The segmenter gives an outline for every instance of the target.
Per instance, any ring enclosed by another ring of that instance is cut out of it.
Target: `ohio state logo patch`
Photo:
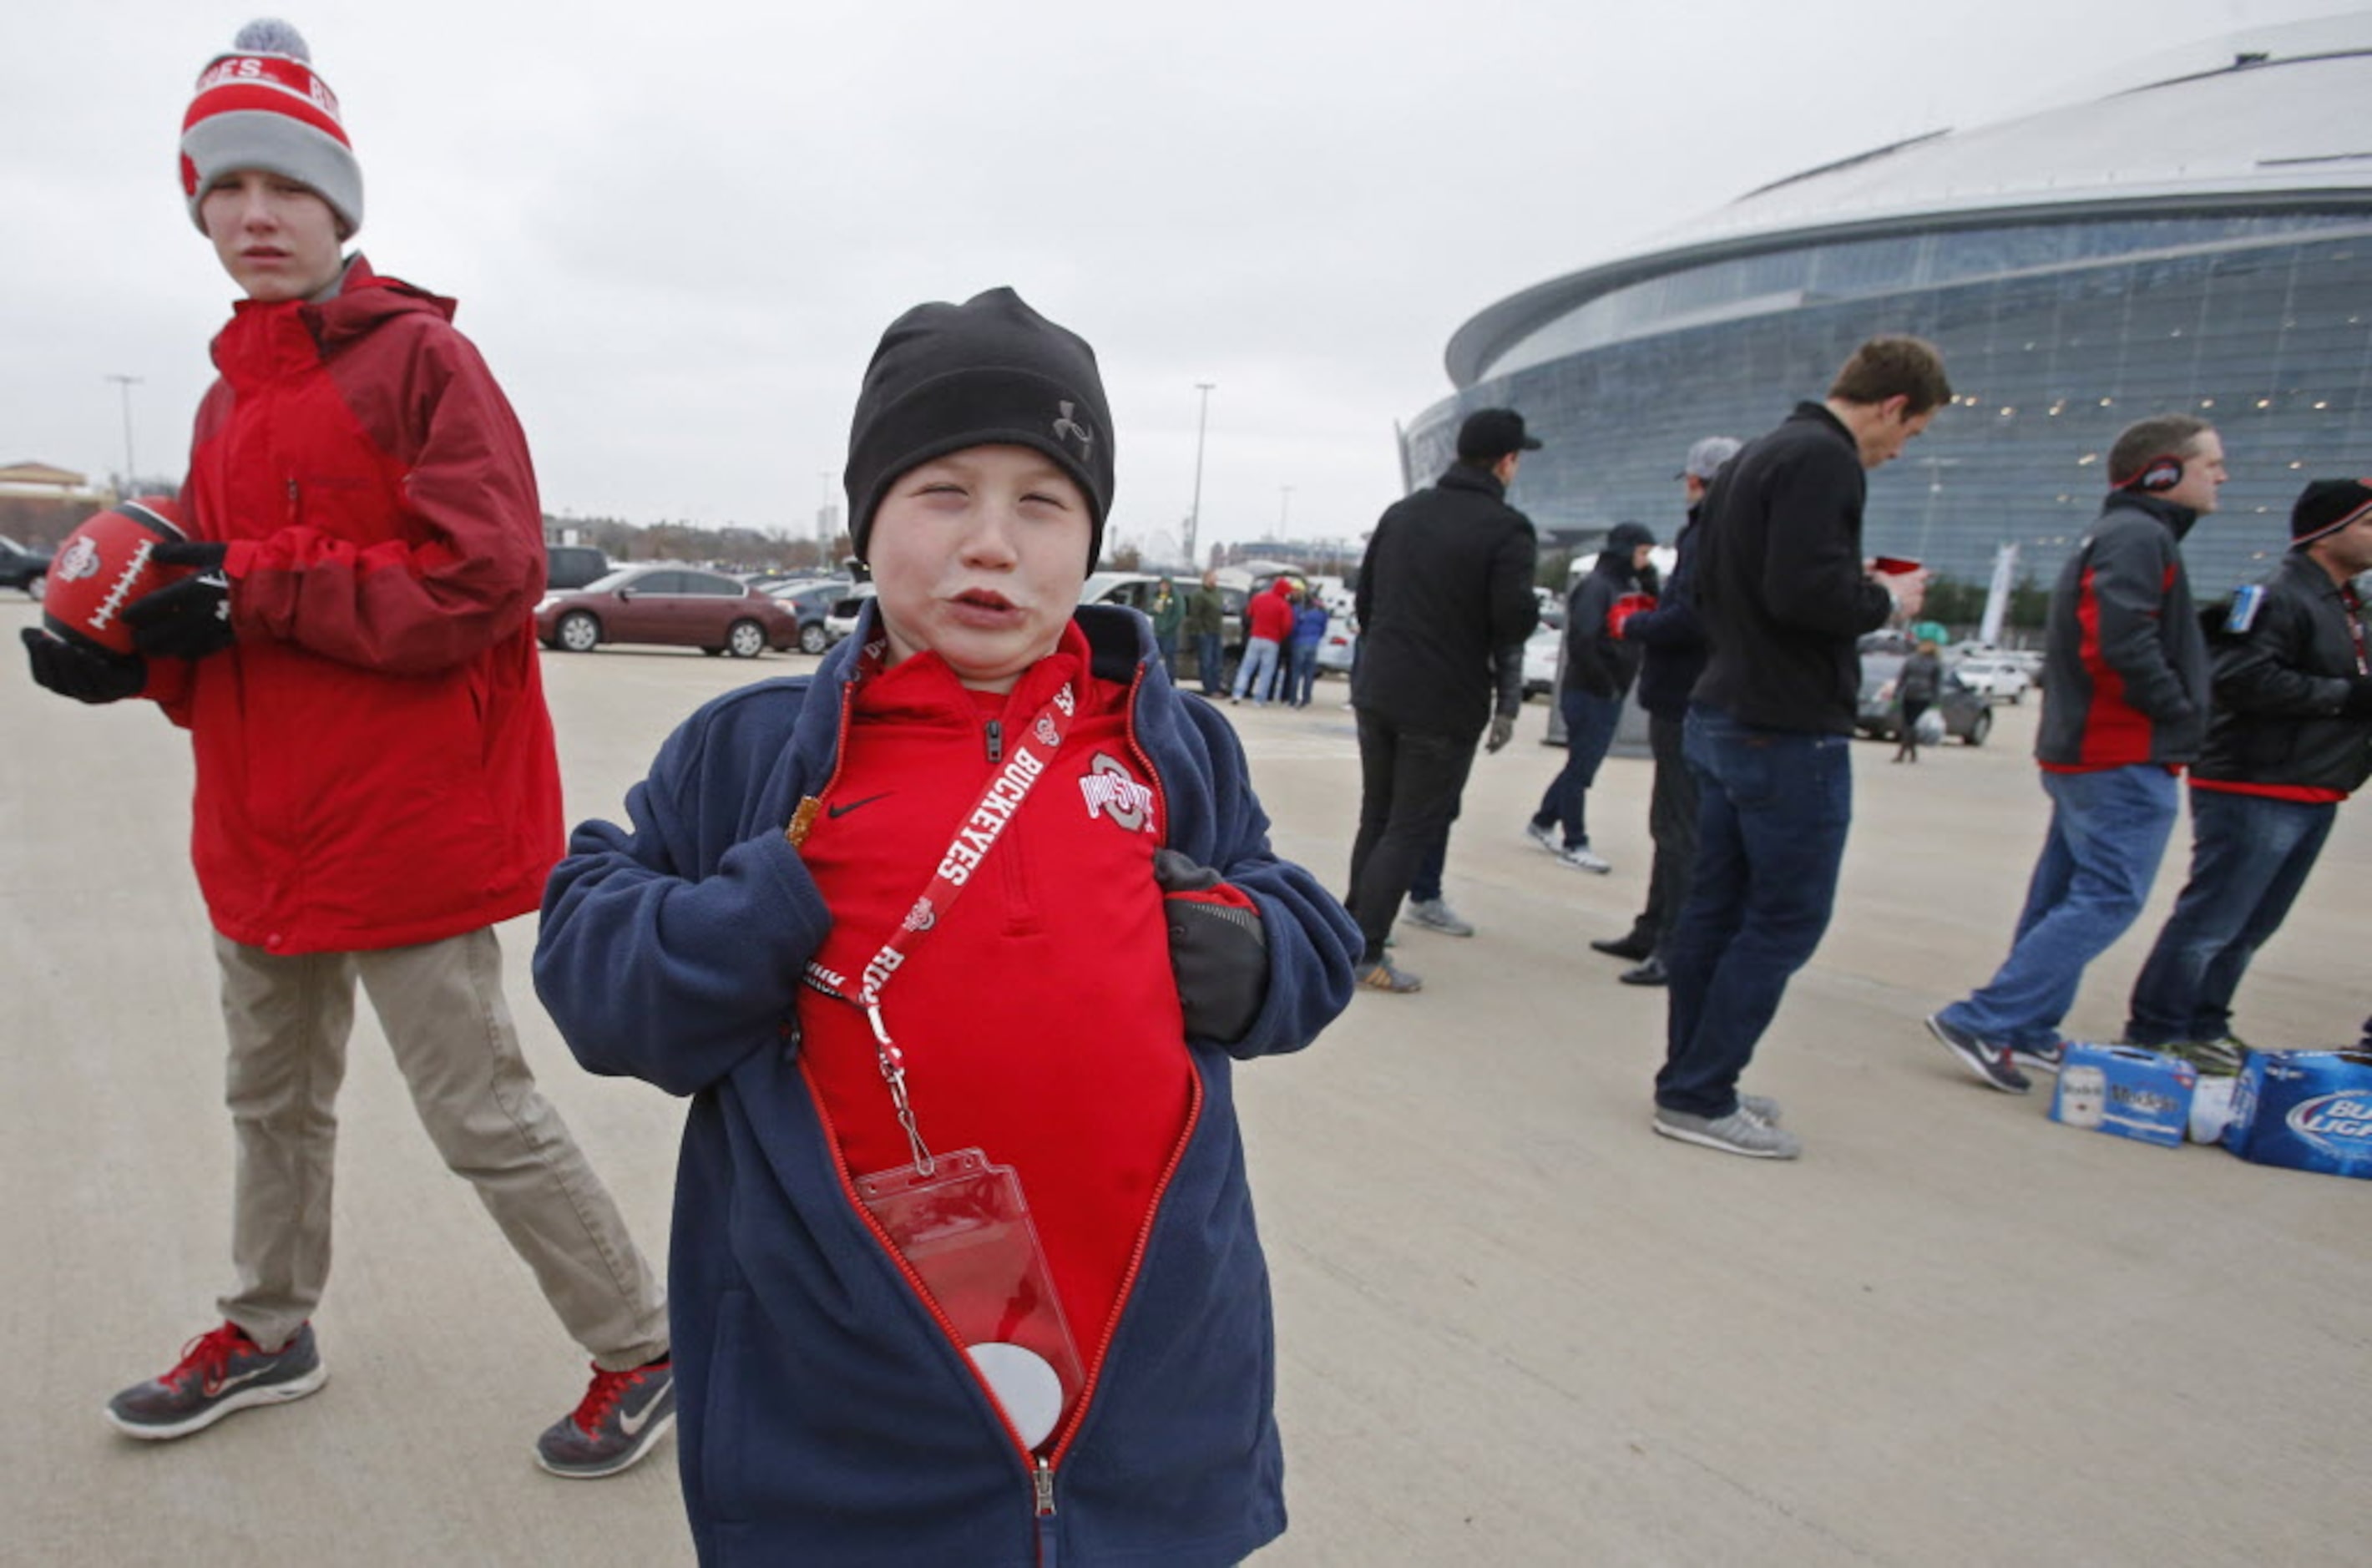
[[[926,895],[918,899],[902,922],[905,930],[917,933],[929,931],[936,923],[936,913],[932,900]]]
[[[1156,799],[1151,789],[1130,775],[1122,762],[1099,751],[1092,757],[1087,772],[1078,780],[1091,820],[1099,814],[1129,832],[1147,830]]]
[[[71,582],[94,575],[100,569],[101,562],[98,547],[87,537],[79,537],[72,541],[52,568],[61,581]]]

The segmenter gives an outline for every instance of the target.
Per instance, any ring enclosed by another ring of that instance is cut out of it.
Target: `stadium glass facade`
[[[2199,595],[2210,598],[2262,572],[2286,543],[2288,508],[2306,478],[2372,472],[2372,202],[2339,197],[2311,210],[2135,217],[2092,213],[1853,238],[1798,234],[1762,252],[1680,267],[1598,293],[1506,344],[1468,388],[1421,415],[1406,433],[1408,471],[1421,484],[1450,461],[1457,422],[1476,406],[1517,406],[1549,445],[1528,457],[1512,498],[1546,528],[1601,528],[1632,517],[1669,537],[1682,505],[1675,475],[1689,443],[1708,433],[1750,438],[1773,426],[1799,399],[1817,399],[1856,343],[1879,332],[1913,332],[1939,344],[1959,398],[1896,462],[1872,475],[1866,543],[1872,552],[1913,557],[1961,582],[1985,583],[2001,544],[2018,545],[2018,575],[2047,586],[2102,501],[2108,447],[2123,425],[2153,412],[2194,412],[2219,428],[2232,470],[2220,511],[2195,528],[2184,549]]]

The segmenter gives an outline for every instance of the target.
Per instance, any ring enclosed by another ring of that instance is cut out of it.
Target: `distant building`
[[[1474,407],[1514,405],[1547,445],[1526,458],[1514,498],[1550,539],[1635,517],[1664,532],[1680,507],[1676,475],[1687,446],[1704,434],[1753,437],[1776,424],[1797,398],[1818,398],[1855,343],[1878,332],[1913,332],[1939,343],[1959,401],[1871,482],[1866,544],[1975,584],[1987,581],[1999,545],[2017,543],[2024,570],[2046,583],[2099,508],[2106,453],[2121,427],[2151,412],[2194,412],[2219,427],[2233,470],[2221,514],[2192,533],[2185,552],[2203,596],[2221,593],[2285,548],[2287,509],[2306,477],[2372,471],[2372,13],[2243,32],[2173,52],[2133,87],[1975,128],[1921,137],[1779,180],[1662,237],[1654,245],[1539,285],[1488,308],[1454,333],[1446,360],[1457,393],[1414,418],[1402,438],[1402,468],[1421,484],[1450,460],[1458,422]]]

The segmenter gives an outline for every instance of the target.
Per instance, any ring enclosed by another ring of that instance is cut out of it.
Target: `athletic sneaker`
[[[1740,1097],[1740,1109],[1717,1120],[1657,1107],[1651,1123],[1654,1131],[1666,1137],[1749,1157],[1773,1159],[1795,1159],[1803,1152],[1800,1141],[1788,1132],[1746,1111],[1745,1097]]]
[[[2011,1048],[2011,1056],[2017,1065],[2029,1071],[2056,1075],[2064,1063],[2065,1046],[2064,1041],[2055,1040],[2045,1046],[2018,1046]]]
[[[1738,1092],[1736,1097],[1738,1109],[1748,1115],[1771,1126],[1778,1125],[1782,1118],[1781,1106],[1773,1098]]]
[[[2227,1036],[2216,1040],[2187,1042],[2157,1048],[2193,1063],[2203,1074],[2215,1076],[2235,1076],[2244,1068],[2250,1048],[2237,1037]]]
[[[1528,820],[1525,829],[1527,836],[1549,853],[1561,854],[1563,851],[1561,832],[1556,824],[1543,824],[1536,820]]]
[[[1396,968],[1388,958],[1359,970],[1356,982],[1363,989],[1372,989],[1391,993],[1410,993],[1422,990],[1422,978],[1413,973]]]
[[[536,1462],[550,1473],[568,1479],[597,1479],[618,1474],[640,1461],[672,1426],[676,1408],[670,1359],[620,1372],[604,1371],[596,1364],[587,1391],[574,1412],[561,1419],[540,1436],[536,1447]]]
[[[1987,1040],[1942,1019],[1940,1016],[1929,1016],[1924,1021],[1925,1028],[1982,1082],[2002,1092],[2023,1095],[2032,1086],[2013,1060],[2010,1049]]]
[[[1587,845],[1561,848],[1558,853],[1559,863],[1568,867],[1603,875],[1611,871],[1611,864],[1597,854]]]
[[[106,1406],[105,1416],[121,1433],[144,1440],[173,1439],[196,1433],[238,1409],[291,1401],[319,1390],[327,1377],[309,1323],[276,1352],[265,1352],[235,1325],[227,1322],[185,1344],[178,1365],[158,1377],[121,1391]]]
[[[1452,936],[1471,937],[1476,935],[1476,927],[1460,916],[1441,899],[1413,900],[1407,904],[1401,918],[1411,923]]]

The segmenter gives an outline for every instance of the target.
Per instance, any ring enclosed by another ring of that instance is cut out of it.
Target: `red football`
[[[186,574],[186,568],[161,567],[149,558],[158,542],[182,540],[177,504],[170,497],[146,496],[122,503],[82,522],[59,547],[50,568],[42,606],[45,626],[58,636],[122,654],[133,652],[133,634],[121,617],[124,607]]]

